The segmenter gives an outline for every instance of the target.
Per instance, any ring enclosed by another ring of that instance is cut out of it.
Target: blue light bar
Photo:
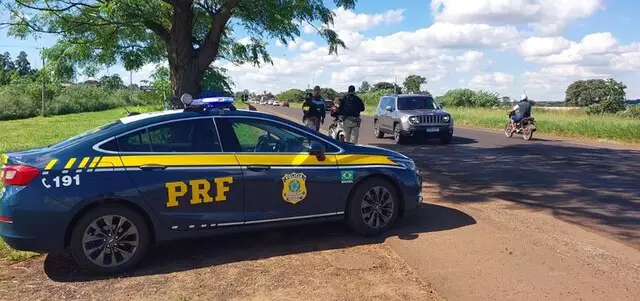
[[[233,97],[204,97],[206,98],[193,99],[193,101],[191,104],[192,107],[200,107],[208,109],[216,109],[233,108],[233,101],[234,101]]]

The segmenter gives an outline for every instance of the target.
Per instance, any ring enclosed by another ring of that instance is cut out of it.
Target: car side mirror
[[[314,141],[312,141],[310,147],[309,154],[317,157],[319,161],[324,161],[325,157],[325,149],[324,145],[318,142]]]
[[[439,108],[443,108],[446,106],[443,104],[438,105],[441,107]]]
[[[386,105],[385,110],[391,112],[392,111],[392,107],[391,106],[387,106]]]

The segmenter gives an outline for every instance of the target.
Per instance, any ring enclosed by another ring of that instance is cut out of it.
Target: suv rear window
[[[434,110],[439,109],[432,97],[422,96],[416,96],[414,97],[401,97],[397,99],[398,109],[401,110],[414,110],[427,109]]]

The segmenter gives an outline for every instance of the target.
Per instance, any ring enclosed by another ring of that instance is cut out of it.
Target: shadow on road
[[[636,151],[584,147],[562,144],[544,144],[533,141],[523,142],[521,144],[513,143],[501,146],[450,145],[441,147],[403,146],[380,144],[378,146],[394,149],[413,158],[420,169],[426,172],[434,172],[460,183],[456,185],[437,183],[442,191],[451,191],[450,201],[462,203],[487,201],[491,199],[484,197],[470,197],[465,191],[479,192],[502,199],[527,205],[533,208],[549,211],[560,219],[609,233],[625,242],[636,247],[640,246],[640,152]],[[439,181],[427,178],[427,181]]]
[[[170,273],[243,261],[260,259],[300,253],[347,248],[355,246],[382,243],[386,238],[395,236],[405,240],[411,240],[431,232],[454,229],[475,224],[475,219],[456,209],[425,203],[419,209],[400,220],[391,231],[377,238],[365,238],[351,232],[343,222],[336,222],[317,224],[306,226],[248,233],[231,236],[225,236],[183,241],[161,246],[153,250],[134,272],[120,277],[132,277]],[[61,255],[48,255],[44,264],[45,273],[51,280],[61,282],[78,282],[105,279],[102,277],[92,277],[81,271],[71,258]]]
[[[409,140],[409,141],[403,145],[417,146],[424,145],[443,145],[438,138],[433,139],[419,138]],[[451,141],[449,145],[460,145],[473,144],[479,142],[475,139],[464,137],[454,137],[452,141]],[[394,137],[387,135],[382,139],[387,140],[393,144]],[[384,144],[385,145],[381,147],[386,147],[388,144]]]

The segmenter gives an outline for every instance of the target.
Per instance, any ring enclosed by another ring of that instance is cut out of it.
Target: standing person
[[[318,132],[320,128],[320,125],[324,123],[324,120],[326,116],[326,105],[323,98],[320,95],[320,87],[315,85],[312,95],[307,94],[307,97],[305,97],[305,102],[302,107],[303,113],[303,122],[306,127],[314,129]]]
[[[359,136],[359,130],[361,122],[360,114],[364,111],[364,103],[355,93],[355,87],[352,85],[348,87],[348,92],[341,101],[338,110],[338,115],[341,116],[342,122],[342,127],[345,133],[345,141],[355,144],[357,144]]]

